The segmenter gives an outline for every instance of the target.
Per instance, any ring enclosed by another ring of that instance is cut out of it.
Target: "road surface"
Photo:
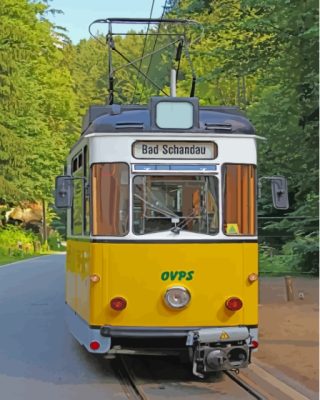
[[[126,399],[124,392],[108,363],[102,362],[86,352],[71,336],[67,331],[64,321],[64,273],[65,255],[53,255],[31,259],[0,268],[0,400],[34,400],[38,399],[55,400],[86,400],[90,399],[99,400]]]

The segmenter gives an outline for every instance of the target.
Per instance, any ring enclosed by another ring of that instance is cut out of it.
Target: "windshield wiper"
[[[195,214],[195,213],[194,209],[189,215],[181,217],[181,221],[178,225],[180,229],[183,229],[188,223],[188,222],[192,221],[197,218],[201,218],[201,210],[199,210],[199,214]]]
[[[189,221],[191,221],[196,218],[200,216],[196,215],[191,215],[195,212],[193,210],[192,213],[185,217],[184,216],[178,217],[180,221],[179,223],[175,223],[175,226],[170,229],[173,233],[178,234],[179,234],[181,230],[183,230]]]
[[[150,210],[155,211],[163,215],[168,218],[175,218],[180,219],[180,217],[174,213],[169,210],[170,211],[161,208],[154,204],[149,202],[142,197],[137,194],[134,194],[134,196],[141,200],[144,204],[148,206]]]

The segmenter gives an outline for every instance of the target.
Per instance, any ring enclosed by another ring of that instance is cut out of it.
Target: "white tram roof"
[[[234,107],[198,106],[198,98],[183,98],[157,97],[152,98],[149,105],[120,105],[116,104],[110,105],[96,105],[90,106],[83,122],[82,135],[86,135],[91,133],[108,132],[125,132],[132,133],[147,132],[151,133],[154,132],[158,134],[165,130],[159,128],[154,121],[155,117],[155,105],[160,101],[188,101],[194,105],[194,113],[193,126],[188,129],[165,129],[166,132],[177,132],[204,133],[205,131],[212,133],[255,135],[255,130],[252,124],[242,113],[238,108]]]

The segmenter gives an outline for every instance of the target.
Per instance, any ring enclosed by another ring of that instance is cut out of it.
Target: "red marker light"
[[[122,297],[115,297],[110,301],[110,305],[113,310],[120,311],[126,308],[127,304],[127,301]]]
[[[226,308],[230,310],[231,311],[236,311],[241,309],[243,305],[242,300],[236,297],[232,297],[228,299],[227,299],[225,303]]]
[[[90,349],[95,351],[99,349],[100,347],[100,343],[97,341],[94,341],[90,342]]]
[[[259,344],[256,340],[252,340],[251,345],[252,348],[254,349],[258,348]]]

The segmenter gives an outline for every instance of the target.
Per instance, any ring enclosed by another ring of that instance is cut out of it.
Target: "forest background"
[[[318,112],[318,2],[314,0],[221,0],[166,0],[163,16],[194,19],[202,24],[202,31],[197,26],[191,27],[191,38],[202,37],[190,47],[190,55],[197,78],[196,94],[202,104],[237,106],[247,114],[255,126],[258,134],[268,140],[259,144],[259,176],[285,175],[288,179],[290,198],[290,209],[286,212],[275,211],[271,204],[270,191],[264,188],[259,203],[260,266],[263,270],[318,274]],[[82,118],[90,104],[105,104],[108,97],[108,58],[104,36],[81,40],[79,44],[72,44],[64,29],[50,22],[49,15],[58,11],[51,8],[50,1],[1,0],[0,8],[0,255],[18,256],[36,251],[37,227],[30,230],[23,224],[11,224],[5,217],[10,209],[28,204],[43,204],[46,210],[52,247],[63,239],[63,225],[52,207],[55,176],[62,173],[66,156],[70,148],[80,135]],[[160,95],[135,68],[121,69],[116,76],[115,103],[146,103],[151,95]],[[147,58],[135,64],[164,90],[168,90],[173,47],[166,52]],[[163,35],[149,35],[146,40],[144,36],[116,37],[116,47],[133,60],[164,45]],[[187,57],[181,60],[177,96],[189,96],[192,74]],[[148,33],[159,33],[158,28],[148,27]],[[124,63],[114,55],[115,67]],[[162,22],[160,32],[168,28]]]

